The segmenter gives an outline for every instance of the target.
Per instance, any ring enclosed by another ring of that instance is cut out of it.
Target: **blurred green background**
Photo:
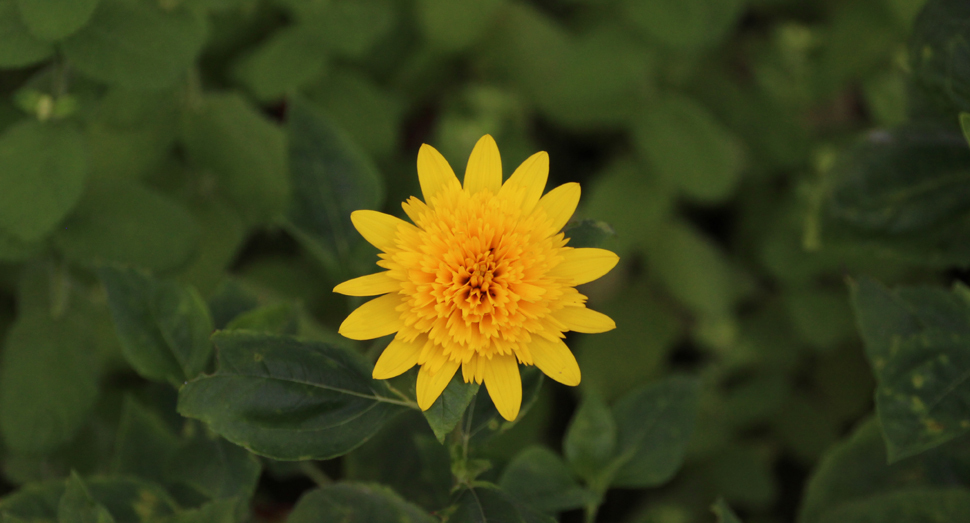
[[[358,302],[330,293],[336,282],[374,271],[374,252],[349,228],[348,211],[367,207],[401,215],[399,202],[419,192],[414,162],[420,144],[433,144],[461,174],[473,143],[489,132],[500,146],[506,176],[531,153],[545,149],[551,156],[550,186],[580,181],[584,192],[577,217],[603,221],[616,232],[602,245],[622,256],[617,270],[584,288],[593,307],[614,317],[619,328],[607,334],[569,336],[584,376],[578,391],[547,382],[528,418],[482,450],[499,466],[535,442],[556,449],[582,394],[597,394],[608,402],[639,385],[679,371],[701,376],[704,383],[697,422],[684,468],[663,488],[610,490],[598,521],[633,523],[713,522],[708,506],[721,495],[750,523],[794,522],[807,480],[826,451],[872,412],[874,381],[857,333],[844,277],[869,275],[886,282],[945,282],[953,257],[924,260],[885,255],[886,246],[827,241],[819,211],[827,197],[828,176],[842,153],[870,129],[896,126],[907,120],[908,41],[920,0],[0,0],[0,332],[7,336],[0,361],[0,493],[76,470],[84,475],[119,472],[118,423],[132,398],[174,431],[183,430],[171,387],[145,381],[124,360],[102,288],[91,267],[107,262],[132,265],[195,287],[211,309],[216,328],[256,306],[276,307],[272,328],[353,347],[375,358],[381,347],[340,339],[335,327]],[[265,463],[261,481],[252,480],[258,521],[281,521],[298,495],[312,484],[293,469]],[[332,477],[394,482],[379,465],[384,435],[348,457],[318,465]],[[329,164],[306,155],[309,135],[332,145]],[[326,169],[328,185],[312,185],[304,174]],[[562,521],[581,521],[581,512],[571,511]]]

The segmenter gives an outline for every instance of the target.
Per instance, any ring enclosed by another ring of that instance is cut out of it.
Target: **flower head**
[[[416,387],[418,405],[428,410],[460,367],[464,381],[484,383],[499,413],[507,420],[516,419],[521,405],[522,389],[518,364],[534,365],[555,381],[574,386],[580,382],[580,367],[563,340],[565,331],[596,333],[616,328],[611,318],[585,307],[586,298],[574,287],[601,277],[617,264],[619,257],[604,249],[568,247],[562,231],[579,202],[580,186],[569,182],[542,196],[548,175],[549,159],[545,152],[536,153],[521,164],[503,185],[499,150],[488,134],[478,141],[468,161],[463,186],[439,151],[425,144],[418,153],[417,169],[424,202],[413,196],[401,205],[413,223],[379,212],[361,209],[350,216],[355,227],[366,240],[382,251],[378,265],[387,271],[348,280],[333,290],[351,296],[380,296],[355,309],[340,326],[340,334],[359,341],[397,333],[374,366],[374,379],[393,378],[420,364]]]

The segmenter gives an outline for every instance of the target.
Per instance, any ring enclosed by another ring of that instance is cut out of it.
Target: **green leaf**
[[[952,292],[926,287],[901,288],[893,291],[870,279],[864,278],[850,284],[855,311],[868,356],[878,382],[875,398],[878,413],[886,438],[890,463],[917,454],[970,431],[970,417],[965,407],[970,399],[970,388],[965,377],[970,373],[970,290],[960,284]]]
[[[428,410],[423,413],[439,442],[444,443],[445,437],[454,430],[479,389],[480,385],[473,382],[467,384],[459,373],[455,373],[449,384]]]
[[[170,481],[184,484],[211,499],[242,498],[247,499],[253,494],[261,472],[261,465],[255,457],[244,449],[212,434],[205,434],[203,430],[195,430],[193,436],[183,442],[167,464],[165,471],[166,478]]]
[[[690,50],[714,44],[725,37],[742,12],[743,2],[736,0],[655,0],[644,2],[633,0],[624,0],[621,5],[627,20],[644,34],[670,47]]]
[[[645,161],[665,183],[678,189],[690,198],[704,202],[719,202],[729,197],[738,183],[744,165],[741,144],[708,110],[693,100],[679,95],[669,94],[644,109],[633,130],[633,135],[637,149]]]
[[[899,235],[924,231],[945,223],[970,209],[970,149],[955,128],[926,123],[912,123],[890,131],[876,131],[843,156],[830,173],[832,184],[829,211],[834,218],[869,234]]]
[[[186,73],[199,54],[206,39],[206,22],[199,14],[187,9],[164,10],[159,3],[127,0],[101,0],[87,25],[64,41],[61,48],[68,61],[81,72],[98,81],[135,89],[153,90],[170,86]]]
[[[573,222],[567,225],[563,230],[565,237],[569,239],[568,246],[578,248],[600,247],[604,241],[617,235],[609,224],[598,220],[586,219],[577,222]]]
[[[396,10],[389,0],[334,0],[327,5],[320,14],[304,21],[313,25],[321,38],[334,54],[349,58],[361,58],[374,47],[380,39],[393,27]]]
[[[174,514],[176,510],[176,506],[167,493],[160,487],[152,483],[131,478],[101,477],[88,478],[85,483],[92,499],[105,507],[117,523],[142,523]],[[63,480],[31,484],[7,496],[0,501],[0,514],[8,514],[34,522],[57,521],[60,501],[66,490],[66,486]]]
[[[84,483],[76,473],[72,473],[71,477],[67,480],[67,486],[58,504],[58,523],[114,523],[114,519],[104,506],[98,503],[93,499]]]
[[[208,364],[212,350],[209,339],[213,326],[206,304],[194,289],[169,280],[157,280],[139,270],[115,266],[100,266],[97,272],[108,294],[108,302],[125,357],[138,373],[148,379],[178,384],[199,375]]]
[[[18,5],[25,24],[35,36],[43,40],[53,41],[62,39],[74,33],[84,26],[90,19],[100,0],[18,0]]]
[[[551,516],[542,514],[517,501],[496,486],[484,484],[479,484],[474,488],[464,490],[457,500],[455,512],[449,517],[449,523],[554,523],[555,519]]]
[[[878,495],[864,501],[850,503],[827,513],[820,519],[818,523],[874,523],[958,521],[970,514],[970,489],[952,487],[935,490],[921,488]]]
[[[308,99],[328,117],[331,126],[345,131],[347,137],[364,152],[375,157],[387,157],[397,153],[401,138],[401,130],[404,118],[404,104],[397,94],[363,74],[347,67],[343,67],[332,72],[325,81],[307,93]]]
[[[732,510],[724,500],[723,498],[719,498],[711,507],[712,512],[718,517],[718,523],[741,523],[741,520],[736,516]]]
[[[609,408],[600,396],[594,392],[586,392],[566,431],[563,443],[563,451],[573,471],[587,480],[591,480],[607,467],[615,451],[617,440],[617,430],[616,423]]]
[[[970,113],[964,112],[959,115],[959,121],[965,138],[970,145]]]
[[[133,475],[152,481],[161,482],[165,480],[164,470],[178,447],[178,438],[159,416],[129,396],[124,399],[111,469],[113,473],[121,475]]]
[[[53,55],[54,49],[51,44],[39,40],[31,34],[21,17],[18,9],[16,0],[1,0],[0,5],[0,68],[16,68],[28,66],[45,60]]]
[[[243,313],[237,316],[225,326],[225,330],[247,330],[284,335],[296,335],[299,327],[299,307],[292,303],[284,302],[264,306]]]
[[[182,142],[191,159],[197,166],[210,171],[216,178],[218,188],[243,216],[253,223],[261,223],[275,218],[282,213],[290,194],[290,182],[287,176],[286,137],[280,129],[264,117],[237,94],[209,94],[199,109],[188,111],[183,122]]]
[[[638,388],[622,397],[612,408],[617,427],[617,458],[620,464],[611,484],[615,487],[628,488],[654,487],[669,481],[681,466],[689,439],[692,433],[698,405],[699,385],[697,380],[685,377],[672,377],[656,383]]]
[[[198,227],[190,213],[178,203],[152,189],[130,182],[90,184],[76,209],[55,232],[52,239],[55,248],[67,258],[85,264],[109,262],[138,266],[158,271],[170,271],[184,265],[196,251],[198,239]]]
[[[911,95],[911,105],[915,106],[910,112],[917,116],[940,116],[949,120],[955,112],[970,111],[970,47],[967,40],[966,25],[970,19],[970,6],[960,0],[934,0],[928,2],[916,21],[909,44]]]
[[[488,394],[478,394],[475,401],[471,426],[472,443],[480,443],[496,435],[504,433],[509,430],[522,420],[538,399],[540,390],[544,379],[544,374],[534,367],[522,367],[521,371],[522,387],[522,401],[518,417],[512,421],[508,421],[501,418]]]
[[[87,172],[87,156],[81,136],[73,127],[66,124],[25,121],[8,128],[0,137],[0,229],[22,240],[29,241],[39,239],[51,231],[71,210],[81,197]]]
[[[448,448],[437,441],[424,417],[416,412],[408,412],[390,421],[370,440],[344,458],[344,469],[347,479],[355,481],[374,482],[387,486],[407,499],[429,510],[438,510],[447,504],[454,481]],[[387,465],[394,462],[394,466]]]
[[[70,441],[87,419],[98,396],[98,370],[95,362],[96,352],[87,339],[65,321],[55,321],[37,312],[19,318],[7,333],[0,369],[0,432],[7,448],[20,453],[33,454],[47,453]]]
[[[224,499],[210,502],[194,509],[181,511],[177,514],[168,519],[164,520],[167,523],[236,523],[243,520],[240,514],[245,510],[249,510],[245,503],[241,503],[240,499]]]
[[[0,231],[0,262],[12,263],[22,262],[34,257],[40,253],[42,249],[42,244],[38,243],[29,243],[19,240]]]
[[[899,490],[933,487],[949,487],[956,483],[965,484],[970,477],[967,473],[970,455],[963,440],[958,440],[912,458],[890,464],[886,463],[886,447],[877,419],[870,418],[858,426],[851,436],[834,447],[822,458],[807,483],[800,509],[798,521],[802,523],[818,523],[830,512],[838,511],[841,507],[862,504]]]
[[[272,35],[258,46],[238,59],[233,67],[233,74],[258,100],[272,101],[295,92],[313,82],[325,74],[327,67],[326,55],[320,44],[313,39],[309,28],[298,25],[284,28]]]
[[[419,26],[430,45],[443,52],[458,52],[472,45],[484,35],[503,5],[503,0],[420,0],[416,6]]]
[[[331,485],[308,492],[300,498],[289,517],[286,523],[315,523],[323,521],[339,521],[346,523],[435,523],[436,519],[419,508],[405,501],[389,489],[378,485],[343,483]]]
[[[349,452],[373,436],[388,419],[410,405],[394,397],[384,382],[371,379],[371,367],[358,354],[320,342],[303,342],[292,338],[241,331],[227,331],[214,334],[213,340],[219,350],[219,367],[215,374],[196,379],[183,386],[179,395],[179,413],[204,421],[217,433],[257,454],[281,460],[328,459]]]
[[[533,446],[520,451],[505,468],[499,480],[499,486],[515,498],[540,511],[550,513],[585,507],[593,498],[593,494],[580,486],[573,477],[566,465],[558,455],[543,446]]]
[[[328,264],[347,263],[353,249],[362,240],[350,221],[350,215],[354,210],[379,208],[383,200],[383,189],[380,177],[375,167],[327,118],[317,112],[307,103],[296,100],[290,111],[288,125],[292,182],[294,187],[292,203],[288,216],[290,221],[298,232],[298,236],[310,250]]]

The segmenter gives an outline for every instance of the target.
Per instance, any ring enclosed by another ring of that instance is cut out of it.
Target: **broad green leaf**
[[[282,303],[268,305],[245,312],[237,316],[225,326],[225,330],[249,330],[267,333],[285,335],[296,335],[299,328],[299,307],[291,303],[284,302]]]
[[[755,509],[765,510],[772,505],[778,492],[773,468],[775,464],[772,454],[766,449],[751,445],[739,444],[729,444],[700,467],[699,473],[711,487],[715,491],[734,504]]]
[[[43,250],[42,244],[38,243],[30,243],[19,240],[0,231],[0,262],[11,263],[22,262],[34,257]]]
[[[81,197],[87,172],[87,156],[81,136],[71,125],[59,123],[45,123],[34,121],[23,121],[7,129],[0,137],[0,230],[22,240],[37,240],[49,233],[71,210]]]
[[[90,346],[89,340],[65,321],[55,321],[37,312],[20,317],[7,333],[0,368],[0,433],[7,449],[28,454],[37,454],[49,452],[71,440],[89,416],[98,395],[98,373],[95,348]]]
[[[52,239],[55,248],[68,259],[89,265],[110,262],[137,266],[158,271],[170,271],[184,265],[195,252],[198,240],[198,227],[190,213],[178,203],[156,191],[135,183],[90,183],[77,207],[55,232]]]
[[[393,489],[405,498],[429,510],[439,510],[447,504],[454,481],[448,448],[437,441],[424,417],[416,412],[408,412],[387,423],[381,431],[363,445],[344,458],[344,471],[348,480],[379,483]]]
[[[74,33],[86,24],[90,19],[100,0],[18,0],[17,3],[25,24],[36,37],[49,41],[62,39]]]
[[[586,219],[577,222],[573,222],[567,225],[563,230],[565,237],[569,239],[568,246],[578,248],[599,247],[608,239],[617,235],[609,224],[598,220],[590,219]]]
[[[892,291],[869,278],[850,283],[854,308],[870,362],[878,382],[875,398],[877,410],[886,438],[890,463],[917,454],[970,431],[970,415],[966,407],[970,397],[966,376],[970,371],[970,290],[958,284],[952,292],[926,287],[902,288]]]
[[[64,41],[61,48],[68,61],[81,72],[98,81],[135,89],[153,90],[170,86],[186,73],[199,54],[206,38],[205,20],[197,13],[187,9],[165,10],[159,3],[128,0],[101,0],[87,25]]]
[[[916,21],[909,44],[911,95],[911,113],[917,116],[939,116],[948,119],[960,111],[970,111],[970,47],[967,40],[966,25],[970,19],[970,5],[960,0],[933,0],[928,2]]]
[[[401,128],[404,117],[402,103],[395,93],[364,75],[345,67],[336,70],[316,88],[307,93],[308,99],[316,106],[332,121],[331,126],[344,130],[348,138],[365,152],[376,157],[386,157],[398,152],[401,139]]]
[[[718,517],[718,523],[741,523],[741,521],[726,502],[725,502],[723,498],[717,500],[711,507],[712,512]]]
[[[224,499],[210,502],[203,505],[197,508],[188,510],[183,510],[168,519],[162,520],[166,523],[236,523],[243,520],[241,515],[245,509],[248,513],[248,507],[246,503],[241,503],[239,499]]]
[[[257,454],[282,460],[329,459],[349,452],[373,436],[388,419],[410,405],[392,395],[384,382],[371,379],[371,366],[355,353],[320,342],[304,342],[293,338],[240,331],[227,331],[214,334],[213,340],[218,349],[219,365],[215,373],[189,382],[180,389],[178,410],[182,415],[204,421],[217,433]]]
[[[878,495],[863,501],[848,503],[823,515],[818,523],[885,523],[908,522],[955,522],[964,519],[970,512],[970,489],[951,487],[939,489],[916,488]]]
[[[379,485],[346,483],[340,483],[313,490],[302,496],[287,519],[287,523],[313,523],[331,521],[340,521],[344,523],[435,523],[436,519],[416,506],[409,503],[387,488]]]
[[[210,298],[208,304],[216,329],[224,329],[234,319],[244,313],[256,309],[260,306],[260,297],[254,290],[237,279],[233,278],[224,278]]]
[[[164,471],[178,447],[178,438],[158,415],[145,407],[131,397],[126,397],[124,401],[111,468],[113,473],[121,475],[131,475],[162,483],[165,479]]]
[[[288,125],[290,140],[290,156],[293,196],[288,218],[308,249],[330,265],[347,261],[355,245],[363,241],[349,220],[351,212],[358,209],[379,208],[383,200],[383,189],[380,177],[375,167],[330,121],[306,103],[296,100],[290,111]]]
[[[645,2],[634,0],[624,0],[621,4],[626,19],[645,35],[673,48],[690,50],[714,44],[725,37],[742,11],[743,2],[738,0],[653,0]]]
[[[208,94],[200,108],[188,110],[183,121],[182,142],[190,158],[198,167],[210,171],[216,178],[218,189],[250,223],[261,223],[275,218],[282,213],[290,194],[290,182],[287,174],[286,137],[278,127],[269,121],[237,94]]]
[[[965,440],[958,440],[915,457],[890,464],[886,463],[886,447],[878,421],[872,417],[865,421],[846,439],[831,449],[821,460],[808,481],[801,505],[798,519],[799,523],[818,523],[829,513],[848,505],[863,504],[896,491],[924,487],[948,487],[955,483],[965,484],[970,478],[967,466],[970,462],[970,456],[966,449]]]
[[[235,260],[247,237],[248,230],[240,214],[222,199],[210,196],[192,206],[190,210],[199,227],[200,233],[196,255],[190,263],[179,275],[179,280],[195,286],[203,296],[211,296],[225,276],[225,272]]]
[[[306,20],[306,22],[314,25],[323,41],[335,55],[353,59],[361,58],[374,47],[377,42],[393,27],[397,11],[389,0],[334,0],[328,3],[319,15]]]
[[[97,272],[108,294],[108,302],[125,357],[138,373],[151,380],[181,383],[200,374],[208,363],[212,349],[208,338],[214,328],[206,304],[194,289],[169,280],[158,280],[139,270],[106,265],[98,268]]]
[[[243,498],[247,499],[253,494],[261,472],[261,465],[255,457],[244,449],[212,434],[206,434],[198,427],[194,427],[196,432],[182,443],[166,465],[165,474],[169,481],[189,486],[201,494],[211,499]]]
[[[503,0],[420,0],[416,6],[419,26],[430,45],[444,52],[455,52],[463,50],[473,44],[484,35],[503,5]]]
[[[53,46],[34,37],[23,22],[18,9],[16,0],[1,0],[0,5],[0,67],[5,68],[25,67],[45,60],[53,55],[54,50]]]
[[[177,509],[175,504],[164,490],[156,484],[130,478],[106,477],[93,477],[85,481],[90,496],[95,502],[104,506],[117,523],[142,523],[159,519],[174,514]],[[65,480],[53,481],[28,485],[0,500],[0,514],[8,514],[33,522],[57,522],[60,501],[66,490]]]
[[[521,367],[522,390],[522,401],[518,417],[512,421],[508,421],[501,418],[488,394],[476,394],[471,426],[472,442],[480,443],[495,435],[504,433],[521,421],[538,399],[544,376],[536,367]]]
[[[511,496],[540,511],[550,513],[585,507],[591,501],[593,494],[580,486],[573,477],[567,466],[557,454],[542,446],[534,446],[522,450],[505,468],[498,482],[499,486]]]
[[[479,484],[474,488],[464,490],[457,499],[455,512],[449,517],[449,523],[553,523],[557,521],[551,516],[542,514],[514,499],[507,493],[495,486],[484,484]]]
[[[590,480],[598,475],[609,463],[614,454],[617,441],[617,427],[611,411],[601,397],[596,392],[587,392],[570,422],[563,441],[563,451],[573,471],[585,479]]]
[[[743,156],[740,142],[705,108],[693,100],[679,95],[670,94],[645,106],[633,130],[633,136],[638,152],[661,180],[693,199],[705,202],[719,202],[729,197],[738,183],[743,165]]]
[[[453,431],[477,393],[480,385],[476,383],[466,383],[460,373],[456,373],[449,384],[428,410],[423,413],[439,442],[444,443],[446,436]]]
[[[843,156],[830,173],[832,188],[828,210],[834,218],[862,231],[872,234],[903,235],[927,230],[950,221],[970,208],[970,150],[956,129],[925,123],[912,123],[890,131],[875,131]]]
[[[273,34],[257,47],[240,57],[233,66],[233,74],[258,100],[273,101],[287,94],[291,94],[313,82],[325,74],[327,67],[325,49],[312,37],[310,28],[297,25],[284,28]]]
[[[670,480],[681,466],[689,439],[692,433],[698,405],[699,383],[694,379],[683,377],[672,377],[637,389],[620,398],[612,409],[617,426],[617,458],[622,465],[618,468],[612,482],[613,487],[638,488],[658,486]]]
[[[104,506],[96,502],[91,496],[85,484],[76,473],[72,473],[67,482],[66,488],[58,503],[58,523],[114,523],[114,519]]]

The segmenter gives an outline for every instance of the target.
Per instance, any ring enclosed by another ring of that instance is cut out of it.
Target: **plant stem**
[[[299,468],[302,473],[320,487],[324,487],[333,483],[332,479],[330,478],[311,461],[304,461],[299,463]]]

